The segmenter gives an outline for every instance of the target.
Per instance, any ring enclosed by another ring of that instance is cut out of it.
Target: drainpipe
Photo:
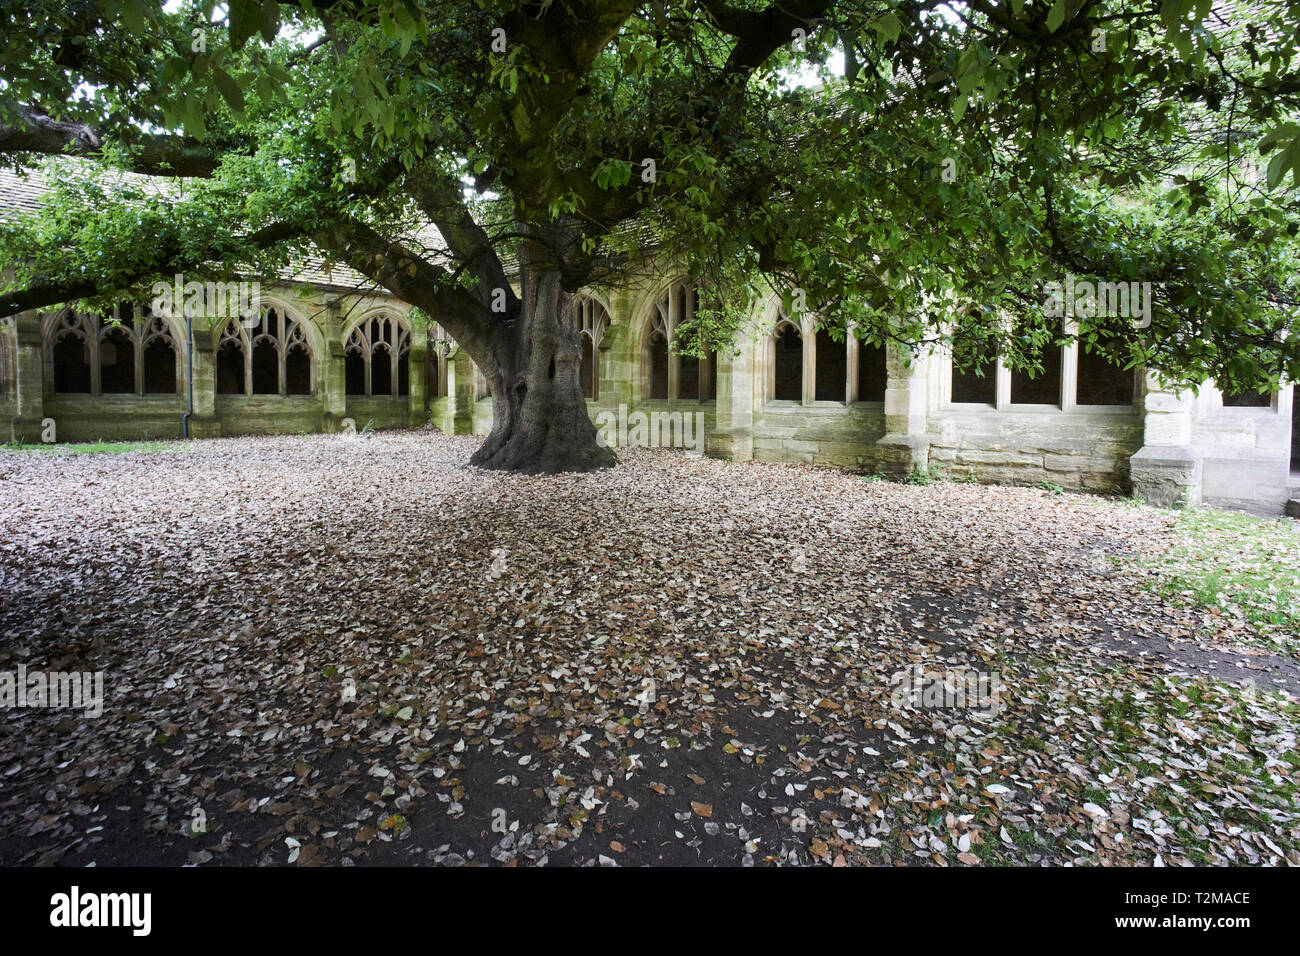
[[[182,417],[182,437],[186,439],[190,438],[189,427],[189,420],[193,413],[193,351],[194,345],[192,325],[192,318],[186,310],[186,319],[187,361],[187,410]]]

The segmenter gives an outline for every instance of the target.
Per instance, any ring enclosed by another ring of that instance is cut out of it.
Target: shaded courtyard
[[[11,708],[0,725],[0,864],[185,863],[824,864],[1300,863],[1300,810],[1295,801],[1298,670],[1292,634],[1165,597],[1151,580],[1178,516],[1097,497],[949,482],[906,485],[798,466],[735,464],[668,451],[624,450],[615,471],[548,478],[480,472],[465,465],[478,440],[425,430],[364,435],[226,439],[99,455],[11,453],[0,456],[0,670],[104,671],[104,713]],[[991,706],[944,706],[900,692],[915,675],[984,674],[998,689]]]

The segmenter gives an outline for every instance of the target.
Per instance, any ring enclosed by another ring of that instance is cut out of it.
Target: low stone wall
[[[356,429],[360,432],[368,423],[372,429],[403,427],[410,423],[409,404],[407,397],[394,398],[390,396],[346,396],[345,405],[345,416],[353,420]]]
[[[1143,446],[1143,423],[1141,414],[1133,411],[1116,412],[1039,410],[948,409],[931,419],[928,428],[930,464],[944,467],[955,477],[972,472],[980,482],[1015,484],[1049,482],[1067,489],[1111,493],[1128,491],[1129,458]]]
[[[1289,494],[1291,423],[1289,394],[1278,398],[1285,408],[1251,408],[1225,407],[1213,408],[1194,420],[1192,426],[1192,444],[1202,458],[1202,500],[1207,504],[1269,514],[1282,514]]]
[[[770,402],[755,409],[753,432],[753,457],[761,461],[790,461],[850,469],[872,471],[880,461],[880,451],[874,445],[885,433],[884,403],[824,404],[803,405],[791,402]]]
[[[173,439],[182,437],[182,417],[187,409],[184,395],[167,394],[157,395],[110,394],[97,396],[73,394],[61,394],[45,398],[42,417],[54,419],[57,442],[90,442],[102,440],[128,440]]]

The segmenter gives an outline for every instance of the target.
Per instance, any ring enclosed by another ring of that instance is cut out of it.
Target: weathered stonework
[[[1065,349],[1059,403],[1043,405],[1015,405],[1007,370],[999,368],[988,404],[952,402],[950,364],[942,353],[885,352],[882,382],[859,382],[858,342],[821,343],[820,348],[846,349],[833,401],[817,385],[815,318],[784,320],[775,296],[757,304],[750,328],[697,374],[701,396],[686,397],[686,366],[675,352],[653,358],[649,336],[685,319],[676,276],[637,280],[618,290],[591,290],[601,323],[592,349],[590,416],[638,413],[699,415],[705,426],[704,453],[728,459],[807,463],[903,477],[917,470],[935,469],[985,482],[1056,485],[1072,490],[1132,494],[1169,508],[1206,502],[1281,514],[1291,494],[1288,471],[1293,426],[1291,387],[1282,389],[1268,408],[1225,407],[1219,393],[1208,386],[1198,395],[1171,392],[1153,375],[1140,375],[1130,405],[1078,405],[1074,347]],[[269,299],[302,327],[311,357],[311,394],[221,394],[218,390],[218,327],[196,319],[192,355],[193,409],[188,419],[190,436],[338,431],[350,420],[356,429],[432,425],[448,433],[486,435],[492,424],[492,400],[469,357],[434,328],[410,327],[406,395],[348,394],[346,342],[357,323],[380,313],[404,319],[410,309],[392,298],[354,295],[344,289],[298,286],[268,290]],[[0,409],[13,440],[39,441],[43,420],[55,419],[59,441],[180,437],[187,406],[184,335],[180,334],[180,384],[175,394],[60,394],[49,377],[47,315],[21,315],[8,331],[13,381],[0,391]],[[772,331],[782,320],[796,328],[802,351],[795,366],[802,384],[793,398],[775,399],[776,355]]]

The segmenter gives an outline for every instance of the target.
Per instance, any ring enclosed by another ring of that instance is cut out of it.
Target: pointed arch
[[[646,398],[676,401],[713,401],[716,397],[716,352],[711,351],[703,358],[682,354],[677,347],[680,330],[695,321],[699,293],[686,281],[679,279],[670,282],[654,296],[648,312],[641,324],[641,379],[642,393]]]
[[[345,336],[346,394],[397,398],[406,397],[409,392],[409,371],[406,367],[412,343],[412,327],[407,317],[385,310],[362,317]]]
[[[595,400],[599,398],[599,346],[609,326],[609,313],[602,304],[590,295],[580,294],[574,298],[573,317],[581,342],[580,384],[585,398]]]
[[[180,360],[184,353],[183,337],[165,316],[157,315],[145,304],[122,302],[99,314],[64,309],[46,316],[42,324],[42,342],[47,386],[54,394],[175,394],[183,389],[183,374]]]
[[[310,395],[315,393],[318,379],[318,344],[308,324],[281,304],[263,304],[249,318],[232,318],[219,325],[216,336],[217,395]]]

